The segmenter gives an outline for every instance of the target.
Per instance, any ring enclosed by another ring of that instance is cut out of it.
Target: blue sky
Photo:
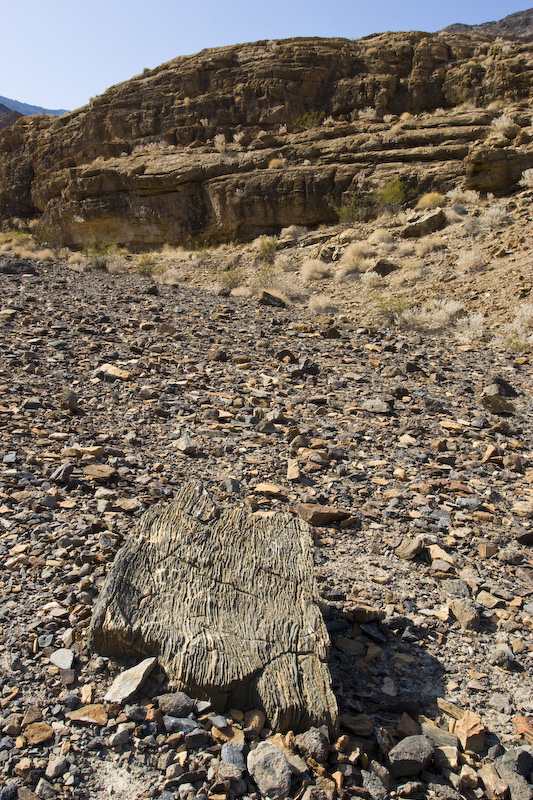
[[[47,108],[77,108],[112,85],[180,55],[194,53],[205,48],[258,40],[302,36],[336,36],[355,38],[386,30],[437,30],[455,22],[474,24],[503,18],[509,14],[529,8],[533,1],[489,0],[449,0],[443,3],[421,0],[400,2],[396,0],[275,0],[260,4],[249,0],[124,0],[16,0],[2,5],[0,16],[3,36],[0,51],[0,95]]]

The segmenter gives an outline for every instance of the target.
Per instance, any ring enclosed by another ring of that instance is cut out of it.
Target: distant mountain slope
[[[11,109],[1,103],[0,104],[0,130],[14,124],[22,115],[18,112]]]
[[[46,109],[41,107],[19,102],[6,97],[0,96],[0,104],[2,104],[11,110],[19,112],[22,115],[29,115],[44,114],[56,116],[60,116],[68,112],[64,109]]]
[[[488,22],[478,25],[454,24],[444,29],[445,32],[479,33],[508,38],[533,39],[533,9],[529,9],[511,14],[499,21]]]

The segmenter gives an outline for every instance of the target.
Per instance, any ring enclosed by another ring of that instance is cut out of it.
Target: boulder
[[[325,724],[333,733],[337,723],[337,708],[327,662],[329,639],[318,605],[318,594],[313,571],[313,539],[307,522],[284,513],[262,520],[241,509],[219,510],[201,486],[184,485],[172,503],[151,507],[116,557],[94,609],[90,630],[90,645],[100,653],[116,657],[157,655],[174,689],[200,699],[209,699],[219,712],[231,708],[259,708],[265,712],[269,725],[275,729],[300,731]]]

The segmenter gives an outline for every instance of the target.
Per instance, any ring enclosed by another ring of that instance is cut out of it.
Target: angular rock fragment
[[[135,653],[146,656],[156,653],[173,687],[200,698],[209,698],[218,711],[230,708],[263,708],[271,727],[282,730],[303,730],[324,724],[334,731],[338,713],[327,666],[328,636],[318,606],[318,594],[313,574],[312,538],[309,527],[301,520],[285,514],[258,520],[242,510],[226,510],[220,513],[202,487],[189,485],[182,488],[172,504],[151,507],[116,558],[94,610],[90,632],[90,644],[100,652],[115,656]]]
[[[421,735],[407,737],[400,742],[391,749],[388,754],[390,765],[390,770],[393,775],[397,777],[409,775],[415,775],[422,771],[432,760],[434,752],[434,746],[432,741],[427,736]]]
[[[248,770],[257,785],[262,796],[274,800],[282,800],[287,797],[290,791],[292,772],[290,765],[284,753],[273,744],[266,742],[262,742],[248,755],[247,764]]]
[[[157,663],[157,658],[151,657],[144,660],[135,666],[118,675],[107,692],[104,699],[110,702],[123,702],[131,698],[142,685]]]

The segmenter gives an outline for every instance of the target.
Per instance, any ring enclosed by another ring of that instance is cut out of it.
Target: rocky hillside
[[[384,33],[356,41],[341,39],[297,39],[230,46],[179,58],[114,87],[83,108],[61,118],[36,117],[20,121],[0,135],[0,219],[41,217],[41,227],[50,238],[78,248],[91,241],[114,241],[135,249],[201,240],[215,242],[250,239],[267,229],[273,232],[292,224],[310,226],[337,221],[339,208],[356,198],[366,208],[377,190],[393,176],[400,179],[410,198],[430,189],[449,189],[466,180],[466,186],[486,192],[506,192],[514,187],[525,169],[533,167],[530,126],[532,47],[526,43],[496,41],[485,33]],[[510,125],[496,129],[490,124],[504,112],[512,117]]]
[[[0,130],[4,128],[8,127],[14,124],[22,115],[15,111],[0,103]]]
[[[529,9],[509,15],[502,20],[483,23],[479,25],[473,25],[457,24],[449,26],[445,30],[445,32],[472,32],[507,38],[515,38],[531,40],[533,37],[533,9]]]

